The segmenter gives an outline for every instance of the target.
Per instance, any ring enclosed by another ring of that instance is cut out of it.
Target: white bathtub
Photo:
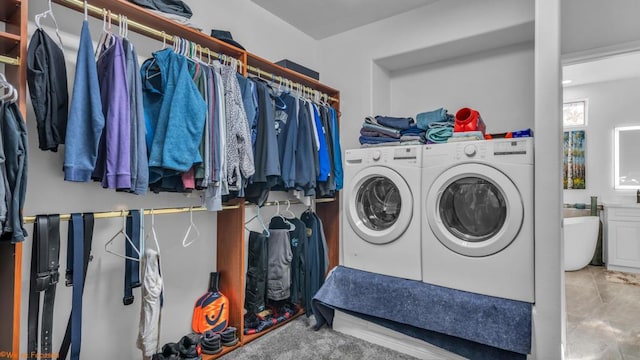
[[[564,238],[564,249],[565,271],[572,271],[584,268],[592,260],[596,247],[600,222],[598,216],[584,216],[580,217],[563,218]]]

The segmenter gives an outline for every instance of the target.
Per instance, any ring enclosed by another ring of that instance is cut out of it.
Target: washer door
[[[487,165],[472,163],[455,166],[443,172],[432,184],[426,197],[426,216],[432,232],[441,243],[451,250],[464,256],[479,257],[492,255],[508,247],[518,234],[523,223],[524,207],[520,193],[514,184],[505,174],[494,168]]]
[[[394,241],[404,233],[411,222],[413,209],[413,198],[409,187],[405,180],[397,172],[385,167],[375,166],[366,168],[355,175],[346,193],[347,207],[347,218],[353,230],[358,234],[361,239],[374,244],[385,244]]]

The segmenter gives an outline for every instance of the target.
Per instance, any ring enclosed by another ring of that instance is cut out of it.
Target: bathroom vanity
[[[608,270],[621,271],[635,273],[640,273],[640,204],[630,203],[604,203],[604,237],[603,256]]]

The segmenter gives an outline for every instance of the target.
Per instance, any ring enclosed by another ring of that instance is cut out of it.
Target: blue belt
[[[94,224],[94,216],[91,212],[83,215],[79,214],[72,214],[68,230],[66,282],[67,286],[73,284],[72,301],[72,311],[69,319],[59,355],[59,359],[66,359],[69,348],[71,345],[71,360],[80,360],[82,324],[82,299],[88,266],[91,256],[92,241]]]
[[[138,250],[140,247],[140,229],[141,217],[140,210],[130,210],[126,222],[126,233],[132,242],[125,241],[125,255],[130,258],[139,256],[138,252],[132,247],[135,246]],[[134,260],[126,259],[125,264],[124,290],[123,305],[131,305],[134,301],[132,289],[140,286],[139,266],[139,262]]]

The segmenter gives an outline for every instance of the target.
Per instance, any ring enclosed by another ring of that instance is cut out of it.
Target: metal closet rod
[[[182,207],[178,208],[169,208],[147,209],[144,210],[144,215],[156,215],[173,214],[191,212],[207,211],[206,207]],[[129,214],[129,210],[118,210],[120,211],[96,212],[93,214],[95,219],[115,218],[125,216]],[[262,206],[270,206],[285,205],[287,204],[287,200],[267,202]],[[31,223],[35,223],[36,216],[27,216],[22,219],[25,224]],[[334,198],[323,198],[313,200],[317,203],[322,203],[331,202],[335,200]],[[238,209],[241,205],[226,205],[222,207],[223,210]],[[60,214],[60,221],[67,221],[71,219],[71,214]],[[289,204],[301,204],[300,200],[289,200]],[[254,205],[254,204],[246,202],[245,205]]]
[[[334,102],[339,103],[339,99],[332,97],[327,94],[318,91],[312,88],[295,82],[288,79],[265,71],[259,68],[247,64],[247,70],[252,72],[260,77],[262,75],[270,79],[275,82],[280,82],[280,81],[290,84],[294,88],[298,87],[302,87],[304,91],[314,92],[318,92],[321,97]]]
[[[169,208],[147,209],[144,210],[144,215],[154,215],[173,214],[189,212],[207,211],[207,209],[203,207],[183,207],[181,208]],[[95,219],[115,218],[125,216],[129,214],[129,210],[118,210],[120,211],[97,212],[93,213]],[[35,222],[36,216],[28,216],[23,219],[24,224]],[[71,219],[71,214],[60,214],[60,221],[67,221]],[[229,206],[223,206],[223,210],[239,208],[239,205],[231,205]]]
[[[12,65],[16,65],[16,66],[20,64],[20,60],[19,57],[14,58],[1,55],[0,56],[0,63],[2,63]]]
[[[165,31],[161,31],[135,21],[127,20],[128,24],[131,28],[136,29],[161,38],[168,41],[174,42],[175,37],[166,33]],[[108,9],[101,8],[91,4],[87,4],[88,11],[96,15],[104,16],[105,15],[104,11],[108,11],[107,15],[111,17],[111,21],[117,22],[119,26],[119,19],[117,15],[113,13]],[[200,53],[202,54],[206,53],[222,60],[228,55],[221,54],[200,45]],[[84,9],[84,1],[78,0],[55,0],[59,3],[63,2],[71,4]]]

